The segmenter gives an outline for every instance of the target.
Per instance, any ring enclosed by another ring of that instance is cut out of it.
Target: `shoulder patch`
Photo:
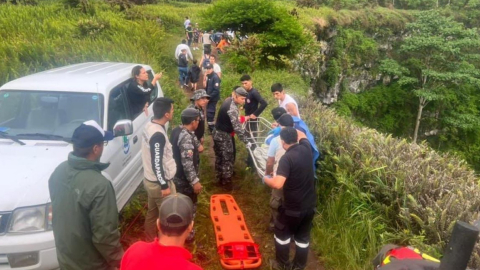
[[[192,157],[193,155],[193,151],[192,150],[188,150],[186,154],[187,154],[188,157]]]

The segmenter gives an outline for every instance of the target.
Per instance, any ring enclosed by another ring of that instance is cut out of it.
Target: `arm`
[[[157,81],[161,78],[163,73],[161,72],[154,75],[154,78],[153,78],[151,83],[153,87],[157,87],[156,86]]]
[[[275,189],[279,189],[283,188],[286,179],[284,176],[278,175],[274,177],[269,177],[269,175],[266,175],[264,178],[265,183],[270,187]]]
[[[255,116],[256,117],[258,117],[265,109],[268,105],[268,104],[263,98],[258,91],[255,91],[254,94],[255,99],[258,100],[258,101],[260,104],[259,108],[253,113]]]
[[[163,157],[165,144],[166,142],[165,137],[162,133],[158,132],[151,137],[149,144],[150,144],[151,164],[154,173],[155,173],[157,180],[160,184],[162,190],[166,190],[169,188],[165,178],[165,174],[163,168]]]
[[[92,234],[92,241],[94,246],[111,267],[119,267],[121,259],[123,255],[123,249],[120,243],[120,234],[118,228],[118,209],[117,209],[115,193],[111,184],[108,180],[94,189],[93,199],[90,205],[89,217]]]
[[[270,155],[267,159],[266,166],[266,170],[265,175],[273,175],[273,169],[275,161],[275,157],[270,157]]]
[[[248,139],[246,135],[246,131],[243,129],[241,124],[239,120],[239,116],[238,109],[235,104],[233,100],[230,107],[230,108],[227,113],[229,117],[232,124],[232,126],[235,132],[239,139],[245,143],[248,143]]]
[[[220,96],[220,81],[219,77],[215,77],[213,74],[214,77],[212,78],[211,82],[213,85],[213,90],[211,94],[208,95],[215,96]]]
[[[181,161],[185,174],[186,177],[189,182],[192,186],[198,182],[199,182],[199,179],[197,175],[193,158],[195,148],[194,144],[196,143],[194,142],[188,137],[190,136],[184,136],[180,142],[179,140],[179,146]]]
[[[291,114],[290,115],[298,117],[299,115],[298,111],[294,103],[287,103],[286,105],[286,109],[287,113]]]

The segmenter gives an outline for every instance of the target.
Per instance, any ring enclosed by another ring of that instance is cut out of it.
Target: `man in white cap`
[[[104,142],[113,139],[113,133],[103,130],[95,121],[90,120],[79,126],[72,135],[73,151],[68,155],[68,160],[60,164],[52,174],[49,180],[49,189],[52,202],[53,230],[60,269],[115,269],[119,266],[123,251],[120,241],[120,234],[118,228],[118,212],[115,193],[111,182],[102,175],[101,171],[107,168],[109,164],[99,162],[104,146]]]

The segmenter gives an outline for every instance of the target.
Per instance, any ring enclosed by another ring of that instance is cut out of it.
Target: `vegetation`
[[[451,0],[450,7],[439,11],[440,15],[419,14],[419,20],[414,21],[418,12],[388,9],[390,1],[324,1],[320,4],[313,0],[315,9],[295,6],[292,1],[236,1],[217,1],[210,5],[171,1],[167,4],[123,7],[119,4],[89,1],[89,5],[65,8],[63,3],[51,1],[27,5],[0,4],[0,36],[0,55],[5,65],[0,66],[0,84],[18,77],[54,67],[86,61],[116,61],[148,63],[157,71],[164,71],[161,83],[165,94],[175,100],[177,109],[185,107],[189,100],[176,85],[177,73],[173,50],[183,36],[183,20],[186,15],[203,27],[240,29],[250,37],[246,42],[233,43],[230,50],[219,59],[222,69],[222,98],[228,97],[244,71],[250,73],[256,87],[270,104],[264,115],[276,104],[269,90],[271,83],[280,82],[300,101],[302,113],[326,158],[318,172],[318,213],[314,223],[312,247],[321,255],[327,269],[371,269],[370,261],[381,245],[390,242],[413,245],[439,258],[450,234],[453,223],[459,219],[470,222],[475,219],[480,202],[478,179],[461,157],[466,158],[472,166],[480,166],[480,129],[479,124],[480,96],[475,83],[477,64],[469,58],[477,53],[477,47],[462,48],[467,44],[473,44],[478,38],[473,30],[464,29],[480,24],[474,9],[457,12],[462,3],[467,7],[476,6],[476,0],[464,1]],[[271,237],[265,230],[268,192],[254,176],[244,170],[245,149],[242,149],[236,165],[237,180],[235,195],[249,218],[246,222],[268,260],[272,255]],[[202,177],[205,181],[205,193],[200,197],[197,242],[193,249],[196,261],[207,269],[219,269],[212,237],[213,233],[207,208],[209,195],[220,191],[212,184],[212,162],[208,157],[201,162]],[[423,94],[411,89],[421,89],[407,77],[419,79],[426,69],[429,76],[448,75],[451,80],[436,80],[434,85],[427,85],[437,96],[424,109],[418,139],[426,139],[429,145],[455,154],[438,154],[424,142],[413,144],[402,138],[413,134],[419,99]],[[308,92],[311,86],[317,91],[337,84],[341,91],[340,101],[331,110],[323,106]],[[349,89],[352,76],[361,76],[362,68],[374,77],[389,73],[366,91],[354,95]],[[259,16],[282,21],[278,25],[267,20],[252,21],[260,25],[265,24],[265,32],[260,32],[248,25],[253,17],[236,6],[227,9],[230,2],[236,2]],[[124,220],[133,219],[145,204],[135,200],[125,209]],[[430,45],[438,54],[416,52],[414,39],[425,41],[432,38]],[[433,68],[425,69],[423,56],[444,55]],[[418,9],[447,5],[442,1],[416,1]],[[396,0],[392,7],[414,7],[414,0]],[[221,8],[220,16],[216,22],[207,16],[215,8]],[[443,26],[427,38],[420,35],[428,28]],[[478,246],[471,267],[479,268]],[[445,19],[440,14],[452,14],[454,19]],[[438,133],[426,136],[425,132],[437,129]],[[411,40],[402,41],[407,30]],[[294,7],[298,13],[298,18],[290,14]],[[180,123],[178,113],[172,125]],[[462,73],[458,78],[450,73]],[[361,125],[377,128],[379,132]],[[243,23],[245,28],[234,28]],[[456,62],[458,69],[450,68]],[[464,23],[464,28],[454,20]]]
[[[202,13],[202,18],[207,29],[215,29],[223,31],[230,29],[238,32],[239,35],[254,35],[258,41],[256,45],[261,49],[260,53],[255,56],[265,63],[271,60],[282,60],[282,58],[292,58],[300,49],[305,41],[302,26],[288,12],[285,8],[275,5],[275,2],[267,0],[224,0],[216,2],[210,7]]]

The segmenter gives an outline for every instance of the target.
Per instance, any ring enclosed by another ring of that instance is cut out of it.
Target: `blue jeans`
[[[187,83],[186,78],[187,78],[188,68],[186,67],[178,67],[179,75],[179,80],[181,85],[183,85]]]

